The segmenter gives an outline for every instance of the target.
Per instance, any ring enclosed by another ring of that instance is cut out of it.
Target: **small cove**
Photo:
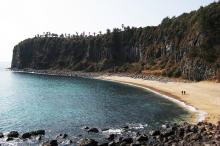
[[[190,119],[190,113],[178,105],[153,93],[137,87],[99,80],[75,77],[67,77],[16,73],[6,71],[1,67],[0,76],[1,74],[0,89],[0,131],[6,132],[13,130],[17,130],[21,132],[38,129],[45,129],[49,135],[54,136],[60,133],[67,133],[71,135],[89,135],[81,128],[85,126],[116,129],[127,124],[148,128],[152,128],[166,122],[178,122]]]

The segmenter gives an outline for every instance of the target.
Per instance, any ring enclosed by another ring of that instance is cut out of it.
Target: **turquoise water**
[[[110,82],[91,79],[72,77],[65,77],[29,74],[21,73],[14,73],[6,70],[3,68],[10,66],[7,64],[1,64],[0,69],[0,131],[12,131],[10,130],[26,131],[38,129],[44,129],[52,135],[56,135],[58,133],[66,133],[76,135],[85,134],[81,128],[84,126],[89,126],[103,128],[116,128],[126,124],[136,123],[147,124],[150,128],[166,121],[176,121],[184,119],[188,117],[189,113],[177,105],[169,101],[143,89],[137,88],[131,86]]]

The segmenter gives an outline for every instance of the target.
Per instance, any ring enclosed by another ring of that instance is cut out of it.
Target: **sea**
[[[110,132],[119,134],[123,132],[122,127],[127,125],[136,130],[147,129],[151,129],[167,122],[177,122],[188,121],[192,116],[189,111],[177,104],[145,89],[119,83],[94,79],[75,77],[70,77],[33,74],[13,72],[7,69],[11,66],[9,62],[0,62],[0,132],[6,133],[15,130],[21,133],[40,129],[44,129],[48,137],[54,138],[61,133],[65,133],[72,136],[76,139],[82,137],[100,138],[104,135],[104,131],[97,134],[89,133],[82,127],[97,127],[101,132],[101,129],[106,129],[110,134]],[[2,139],[0,144],[3,144],[5,139]]]

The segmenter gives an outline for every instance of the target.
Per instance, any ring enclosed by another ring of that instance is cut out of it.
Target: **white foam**
[[[110,129],[102,132],[105,134],[123,134],[121,133],[125,130],[121,129]]]
[[[137,129],[142,129],[148,126],[146,123],[145,125],[138,123],[134,124],[128,124],[130,129],[134,129],[139,130]]]

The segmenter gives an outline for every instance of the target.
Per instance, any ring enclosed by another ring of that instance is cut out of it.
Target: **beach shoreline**
[[[205,121],[210,122],[216,124],[220,119],[220,108],[217,107],[220,106],[220,83],[216,83],[208,81],[198,82],[194,82],[183,80],[168,78],[164,77],[146,76],[142,76],[133,74],[125,73],[111,73],[97,72],[93,73],[89,72],[75,72],[71,71],[49,70],[39,70],[27,69],[25,70],[11,70],[14,72],[30,73],[35,74],[53,75],[62,76],[81,77],[109,81],[125,84],[142,88],[149,91],[159,95],[162,97],[174,102],[184,108],[196,115],[195,122]],[[187,95],[181,95],[181,88],[187,91]],[[207,87],[207,84],[211,84],[205,91],[203,86]],[[201,94],[204,94],[204,96],[200,97]],[[200,89],[200,93],[196,91]],[[203,102],[200,100],[205,100]],[[211,102],[207,102],[210,100]]]
[[[95,79],[101,80],[114,82],[127,85],[136,87],[141,88],[158,95],[162,98],[164,98],[179,105],[181,107],[185,109],[191,113],[192,115],[192,122],[195,123],[201,122],[206,120],[207,114],[205,111],[202,111],[194,107],[194,106],[184,102],[183,100],[179,99],[178,98],[173,96],[168,93],[166,93],[163,91],[150,87],[139,84],[128,82],[124,82],[117,80],[112,80],[108,78],[106,80],[106,78],[102,76],[103,77],[96,77]]]

